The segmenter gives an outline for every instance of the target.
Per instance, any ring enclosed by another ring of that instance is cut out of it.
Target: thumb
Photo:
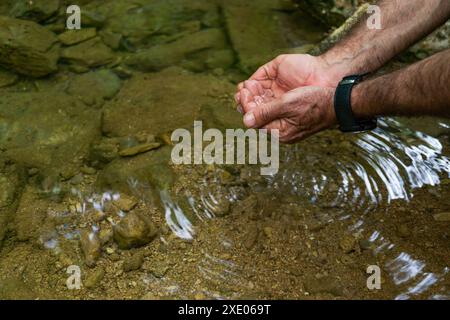
[[[282,114],[283,105],[280,99],[276,99],[268,103],[260,105],[260,106],[245,114],[244,119],[244,124],[249,128],[259,128],[263,127],[267,124],[279,118]]]

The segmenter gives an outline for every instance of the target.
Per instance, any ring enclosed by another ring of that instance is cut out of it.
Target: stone
[[[99,173],[96,184],[101,188],[123,192],[126,194],[133,194],[136,190],[136,186],[148,187],[150,191],[156,193],[149,195],[159,197],[159,190],[169,189],[173,184],[175,178],[173,171],[169,166],[171,151],[171,147],[164,147],[154,151],[138,155],[134,157],[119,158],[110,163]]]
[[[185,59],[189,55],[195,52],[208,49],[222,49],[226,47],[226,37],[222,30],[215,28],[207,29],[191,34],[185,36],[176,41],[166,44],[156,45],[130,56],[125,62],[129,66],[137,68],[142,71],[158,71],[171,66],[176,65]]]
[[[21,194],[23,189],[23,185],[24,173],[21,174],[16,168],[8,169],[10,168],[6,167],[1,169],[0,176],[0,185],[2,186],[0,190],[0,250],[4,239],[8,229],[8,225],[10,221],[14,218]]]
[[[341,248],[344,253],[349,253],[355,250],[356,240],[352,235],[346,235],[341,239],[339,243],[339,247]]]
[[[157,278],[162,278],[166,275],[169,270],[169,267],[167,263],[159,261],[155,261],[151,263],[151,264],[148,268],[150,273]]]
[[[101,253],[101,244],[97,234],[94,231],[85,229],[80,232],[80,244],[82,251],[84,255],[85,262],[88,267],[94,267]]]
[[[135,155],[159,148],[161,144],[157,142],[152,142],[154,143],[147,143],[141,144],[131,147],[126,148],[119,151],[119,155],[123,157],[135,156]]]
[[[208,120],[212,123],[221,122],[221,119],[216,115],[232,114],[224,119],[234,118],[227,125],[232,124],[236,127],[242,126],[242,119],[232,106],[232,95],[235,90],[235,86],[225,80],[217,78],[211,75],[195,75],[182,69],[174,67],[166,69],[158,73],[138,75],[127,81],[115,99],[105,104],[103,118],[103,132],[106,136],[115,137],[133,136],[140,132],[145,131],[156,136],[180,128],[192,128],[194,120]],[[239,123],[234,122],[235,116],[239,116]],[[201,111],[205,106],[209,106],[207,110]],[[214,115],[220,120],[214,121]]]
[[[58,11],[60,4],[60,0],[15,0],[13,5],[10,11],[9,15],[13,17],[28,20],[32,20],[36,22],[40,22],[46,20],[51,17],[55,15]]]
[[[404,224],[400,224],[397,228],[398,233],[400,237],[405,238],[411,236],[411,232],[408,226]]]
[[[120,78],[113,72],[107,69],[103,69],[101,70],[93,71],[74,77],[70,82],[66,92],[70,95],[79,99],[88,106],[95,106],[99,107],[103,105],[104,101],[111,99],[118,93],[122,85]]]
[[[6,68],[27,76],[38,77],[43,77],[58,70],[57,63],[59,56],[59,47],[57,43],[56,35],[52,32],[34,22],[9,18],[0,15],[0,65]]]
[[[58,36],[59,41],[65,45],[69,46],[72,45],[91,39],[97,36],[97,33],[96,28],[81,28],[83,29],[75,30],[69,30],[59,35]]]
[[[98,286],[103,279],[105,275],[105,271],[104,268],[100,267],[97,268],[87,276],[83,283],[84,287],[89,288],[87,289],[92,289]]]
[[[104,44],[98,36],[94,38],[86,41],[71,47],[64,48],[61,53],[61,56],[63,59],[71,64],[78,65],[84,67],[90,68],[102,66],[110,63],[114,61],[115,56],[112,50]]]
[[[134,271],[140,269],[144,261],[144,255],[140,252],[133,254],[132,256],[126,259],[125,260],[123,264],[123,271],[126,272]]]
[[[90,152],[91,142],[100,136],[101,113],[91,109],[76,99],[55,88],[55,90],[47,90],[39,92],[3,92],[0,101],[0,148],[5,148],[7,156],[18,164],[30,168],[36,168],[44,174],[57,173],[67,171],[76,172]]]
[[[130,212],[116,225],[114,227],[114,239],[118,246],[122,249],[129,249],[143,246],[147,244],[153,240],[156,236],[157,232],[157,228],[148,218],[141,214],[134,212]]]
[[[137,205],[137,201],[134,197],[128,196],[127,195],[122,193],[119,198],[119,199],[113,201],[114,205],[121,210],[125,212],[129,212],[130,211]]]
[[[310,277],[306,279],[304,283],[306,291],[311,294],[327,293],[336,296],[343,296],[343,289],[337,279],[331,276],[326,276],[319,278],[314,277],[310,276]]]
[[[450,212],[440,212],[442,213],[434,214],[433,217],[435,221],[444,222],[449,222],[450,220]]]
[[[229,37],[234,49],[238,56],[240,68],[247,74],[251,74],[257,70],[257,68],[271,60],[288,48],[308,43],[312,41],[320,41],[322,35],[325,30],[318,32],[319,26],[310,20],[308,16],[298,16],[298,11],[294,11],[292,5],[287,11],[284,3],[293,3],[290,1],[282,1],[264,0],[252,2],[244,2],[240,0],[222,0],[220,3],[224,15]],[[297,33],[291,30],[299,30]],[[299,26],[300,20],[303,25]],[[307,31],[300,32],[306,29]]]
[[[18,79],[18,76],[15,74],[6,70],[4,70],[0,68],[0,88],[10,86],[16,83]]]

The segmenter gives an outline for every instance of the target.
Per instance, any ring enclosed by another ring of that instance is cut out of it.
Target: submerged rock
[[[65,45],[73,45],[93,38],[97,36],[96,28],[82,28],[84,29],[76,30],[69,30],[59,35],[58,34],[58,39]]]
[[[140,252],[134,254],[133,255],[125,260],[123,264],[123,271],[127,272],[134,271],[140,269],[144,261],[144,255]]]
[[[81,43],[74,46],[68,47],[62,50],[61,57],[65,60],[74,65],[87,68],[93,67],[97,67],[105,65],[113,62],[115,57],[113,51],[107,46],[103,43],[99,37],[97,37]]]
[[[220,50],[226,48],[226,38],[224,33],[222,30],[215,28],[211,28],[187,35],[176,41],[170,43],[153,46],[151,48],[143,50],[131,56],[126,60],[126,64],[142,71],[157,71],[180,63],[190,54],[203,50],[210,49],[216,49]],[[215,63],[211,61],[209,63],[215,67]]]
[[[118,137],[131,136],[143,131],[156,135],[162,134],[180,128],[192,128],[194,120],[198,119],[199,112],[204,105],[212,106],[216,111],[235,115],[239,115],[232,107],[232,94],[235,88],[232,84],[227,81],[211,76],[193,74],[182,69],[173,67],[154,74],[137,75],[127,82],[113,101],[107,103],[104,108],[103,123],[103,131],[107,136]]]
[[[79,168],[84,157],[88,155],[91,142],[100,135],[100,112],[87,107],[76,99],[58,90],[38,92],[29,93],[25,92],[13,92],[3,93],[0,102],[0,148],[5,148],[7,156],[19,164],[31,168],[43,169],[56,172],[67,171],[70,167]]]
[[[122,249],[129,249],[143,246],[147,244],[153,240],[156,236],[157,232],[157,228],[148,218],[141,214],[134,212],[129,212],[114,228],[114,239],[118,246]]]
[[[83,284],[86,288],[91,289],[97,287],[103,279],[105,275],[105,271],[104,268],[100,267],[98,267],[91,273],[87,276],[83,283]]]
[[[41,77],[57,71],[57,62],[59,58],[59,47],[57,44],[57,39],[54,33],[34,22],[21,20],[0,16],[0,65],[21,74],[36,77]]]
[[[96,233],[90,229],[88,230],[82,230],[80,233],[80,244],[82,251],[84,255],[86,265],[90,267],[94,267],[101,253],[101,243]]]
[[[18,77],[17,75],[13,73],[6,70],[0,69],[0,88],[12,85],[17,82]]]
[[[119,91],[122,85],[121,81],[115,73],[107,69],[94,71],[76,77],[71,81],[67,89],[67,93],[79,99],[89,106],[95,105],[96,106],[101,106],[104,102],[104,100],[108,100],[114,97]]]
[[[127,157],[132,156],[152,150],[159,148],[161,144],[157,142],[154,142],[150,143],[141,144],[131,147],[125,148],[119,151],[119,155],[123,157]]]
[[[60,0],[16,0],[10,11],[10,16],[23,19],[32,20],[38,22],[43,21],[51,17],[57,13],[60,5]]]

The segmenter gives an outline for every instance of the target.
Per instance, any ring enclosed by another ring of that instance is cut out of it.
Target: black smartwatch
[[[334,106],[336,115],[339,125],[339,129],[343,132],[362,132],[372,130],[377,127],[377,119],[356,119],[352,110],[351,101],[351,95],[353,87],[362,81],[365,75],[353,75],[343,78],[336,89],[334,100]]]

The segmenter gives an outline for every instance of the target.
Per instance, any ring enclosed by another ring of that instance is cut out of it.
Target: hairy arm
[[[377,3],[381,11],[381,29],[370,30],[366,24],[369,14],[364,18],[352,29],[348,35],[328,51],[321,56],[326,62],[337,79],[347,75],[374,72],[391,59],[430,33],[445,22],[450,16],[450,0],[382,0]]]
[[[362,82],[353,89],[352,94],[352,107],[356,117],[365,118],[376,116],[401,115],[408,116],[419,116],[424,115],[450,117],[450,50],[446,50],[420,62],[412,65],[407,68],[377,78]]]

